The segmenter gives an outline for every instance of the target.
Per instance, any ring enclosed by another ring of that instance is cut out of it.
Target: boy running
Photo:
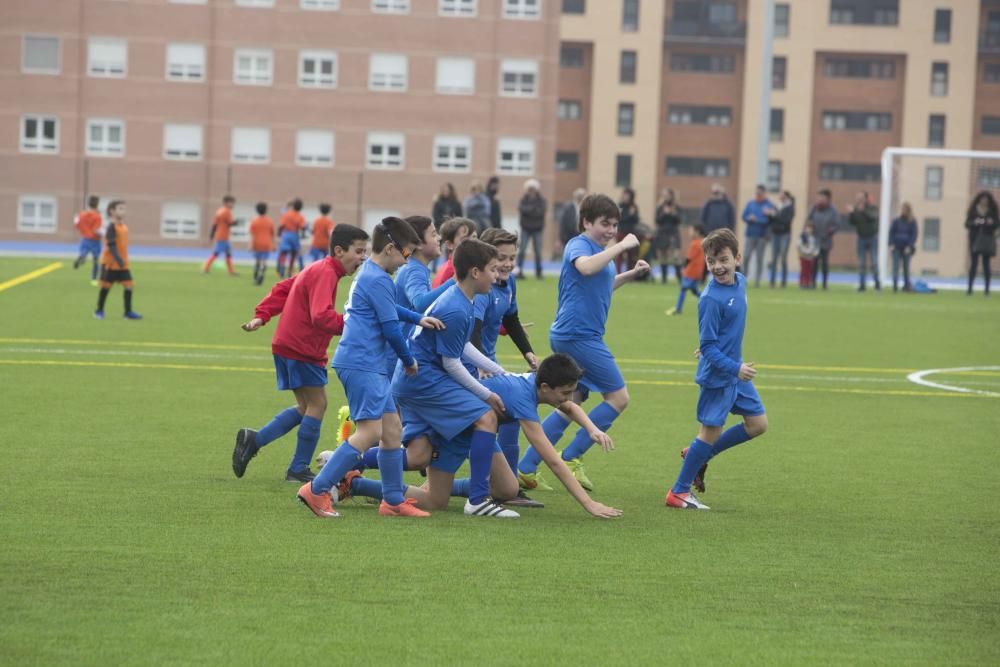
[[[86,260],[87,255],[91,255],[93,263],[91,274],[91,284],[96,286],[97,282],[100,256],[102,248],[101,244],[102,226],[103,222],[99,210],[99,197],[91,194],[88,198],[88,209],[80,212],[74,219],[74,225],[81,237],[78,258],[74,261],[73,268],[78,269]]]
[[[101,261],[100,288],[97,309],[94,314],[95,319],[105,319],[104,306],[111,287],[116,281],[124,287],[124,319],[139,320],[143,317],[132,310],[132,296],[134,285],[128,259],[128,228],[125,222],[126,209],[124,200],[114,200],[108,204],[107,211],[109,223],[104,237],[105,243]]]
[[[234,270],[232,263],[230,236],[231,229],[236,223],[232,215],[232,210],[236,199],[230,195],[226,195],[223,199],[223,205],[216,212],[209,238],[215,240],[215,245],[211,255],[203,266],[203,273],[209,273],[214,262],[220,254],[224,254],[228,273],[232,276],[238,275]]]
[[[285,261],[287,256],[288,277],[292,277],[296,260],[301,254],[300,232],[306,225],[305,219],[300,212],[303,206],[301,199],[296,198],[290,204],[290,208],[282,214],[279,225],[280,233],[280,240],[278,252],[277,269],[280,277],[285,278]]]
[[[326,257],[328,253],[330,235],[335,225],[335,224],[328,216],[331,210],[331,205],[327,203],[321,203],[319,206],[320,216],[316,218],[312,224],[312,244],[310,250],[310,262],[318,261]]]
[[[264,202],[258,202],[255,208],[258,215],[249,225],[250,249],[253,253],[255,261],[254,270],[254,285],[262,285],[266,272],[266,264],[270,253],[274,248],[274,223],[266,214],[268,205]]]
[[[705,269],[705,258],[702,246],[702,240],[705,234],[702,225],[695,225],[694,230],[694,237],[688,247],[685,264],[682,274],[680,293],[675,307],[667,310],[666,315],[681,315],[686,293],[689,289],[696,298],[700,297],[698,286],[703,277]]]

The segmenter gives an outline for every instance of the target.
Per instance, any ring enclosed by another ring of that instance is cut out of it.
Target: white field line
[[[955,373],[971,371],[1000,370],[1000,366],[980,366],[976,367],[964,367],[937,369],[931,369],[923,370],[912,373],[907,376],[908,380],[919,385],[936,389],[960,393],[984,395],[994,397],[1000,397],[1000,393],[941,383],[934,382],[925,379],[926,376],[945,373]]]

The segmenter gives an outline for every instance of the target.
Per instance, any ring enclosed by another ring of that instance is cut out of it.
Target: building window
[[[934,16],[934,33],[933,38],[935,43],[949,43],[951,34],[951,25],[952,11],[949,9],[936,9]]]
[[[898,0],[831,0],[830,9],[830,23],[837,25],[898,25]]]
[[[124,121],[117,119],[88,119],[87,126],[86,153],[91,156],[122,157],[125,151],[125,128]]]
[[[837,57],[830,57],[825,59],[824,72],[826,77],[835,78],[868,78],[891,79],[895,78],[895,64],[894,60],[884,59]]]
[[[194,202],[164,202],[161,209],[161,220],[160,233],[162,238],[195,240],[199,239],[199,224],[200,212],[199,205]]]
[[[948,92],[949,66],[947,62],[934,62],[932,66],[931,91],[931,96],[946,96]]]
[[[309,88],[335,88],[337,84],[337,52],[328,51],[302,50],[299,54],[299,86]]]
[[[274,8],[274,0],[236,0],[237,6],[260,8]]]
[[[787,66],[787,58],[782,56],[772,58],[772,89],[777,90],[783,90],[786,88]]]
[[[580,15],[585,14],[586,8],[586,0],[562,0],[562,14],[575,14]]]
[[[367,166],[371,169],[396,170],[402,169],[404,165],[404,145],[405,139],[403,133],[369,132],[367,139]]]
[[[634,103],[619,103],[617,117],[617,134],[620,136],[632,136],[634,133],[635,109]]]
[[[334,164],[334,132],[322,130],[298,130],[296,136],[296,164],[302,166],[329,167]]]
[[[735,58],[731,55],[718,55],[687,53],[674,53],[671,57],[671,70],[683,72],[698,72],[718,74],[723,73],[731,73],[735,71]]]
[[[977,189],[1000,189],[1000,168],[984,168],[977,169]]]
[[[172,160],[200,160],[202,156],[202,127],[198,125],[178,124],[165,124],[164,129],[164,158]]]
[[[497,172],[505,174],[516,174],[529,175],[534,172],[534,141],[527,138],[503,138],[498,139],[497,156]]]
[[[105,38],[89,38],[88,43],[88,72],[91,77],[122,78],[126,76],[127,68],[127,43],[125,39]]]
[[[57,201],[55,197],[43,195],[24,195],[19,197],[17,228],[19,232],[40,233],[52,233],[56,232],[57,210]]]
[[[538,64],[533,60],[520,60],[506,59],[501,62],[501,87],[500,94],[504,96],[525,97],[536,97],[537,86]]]
[[[623,0],[622,19],[622,32],[637,32],[639,28],[639,0]]]
[[[300,6],[302,10],[325,11],[336,11],[340,9],[340,0],[300,0]]]
[[[859,112],[833,111],[824,111],[822,115],[822,126],[824,130],[837,131],[887,131],[891,129],[892,123],[891,114],[887,113]]]
[[[577,171],[579,166],[579,153],[575,151],[556,151],[555,165],[556,171]]]
[[[779,192],[781,188],[782,176],[782,162],[779,160],[769,160],[767,165],[766,184],[767,190],[770,192]]]
[[[59,150],[58,118],[53,116],[46,116],[26,115],[21,118],[21,152],[26,153],[56,154]]]
[[[273,54],[271,50],[259,49],[237,49],[234,54],[234,82],[243,85],[271,86],[273,78]]]
[[[267,164],[270,160],[270,130],[266,128],[244,128],[234,127],[231,134],[232,150],[231,156],[233,162],[252,164]]]
[[[475,92],[475,61],[471,58],[438,58],[436,68],[436,91],[441,94],[470,95]]]
[[[929,116],[928,137],[928,147],[935,148],[940,148],[945,146],[945,130],[946,120],[944,115],[934,114]]]
[[[563,68],[582,68],[584,64],[584,55],[583,48],[576,46],[562,45],[560,51],[560,66]]]
[[[632,155],[628,154],[616,154],[615,183],[617,187],[629,187],[632,182]]]
[[[774,9],[774,37],[789,37],[789,32],[790,5],[786,3],[776,3]]]
[[[205,77],[205,48],[203,44],[183,43],[172,43],[167,45],[166,54],[166,79],[173,81],[202,81]]]
[[[937,252],[940,248],[940,219],[936,217],[928,217],[924,219],[923,228],[921,235],[921,251]]]
[[[466,173],[470,171],[472,142],[471,137],[456,135],[437,135],[434,140],[432,164],[434,171]]]
[[[455,17],[475,17],[477,14],[477,0],[439,0],[438,12],[440,16]]]
[[[379,91],[403,92],[407,89],[408,67],[407,56],[400,54],[385,54],[375,53],[370,56],[370,66],[369,89]]]
[[[718,178],[724,178],[729,176],[730,166],[729,160],[720,158],[666,157],[666,176],[700,176]]]
[[[60,41],[58,37],[30,36],[25,35],[22,41],[22,72],[37,74],[59,74],[61,70],[61,64]]]
[[[772,108],[770,111],[770,142],[779,142],[783,141],[784,135],[784,110],[781,108]]]
[[[1000,116],[983,116],[981,119],[981,133],[985,135],[1000,135]]]
[[[408,14],[410,11],[410,4],[409,0],[372,0],[371,7],[371,11],[375,13],[398,14]]]
[[[1000,63],[984,63],[983,80],[986,83],[1000,83]]]
[[[503,17],[509,19],[516,19],[535,20],[540,18],[540,5],[542,0],[504,0],[503,11]]]
[[[580,120],[582,113],[581,103],[576,100],[559,100],[558,105],[558,116],[559,120]]]
[[[668,124],[683,125],[704,125],[726,127],[730,125],[732,119],[730,107],[701,106],[669,105],[667,119]]]
[[[943,179],[944,171],[942,166],[927,166],[925,174],[925,188],[924,199],[932,201],[937,201],[942,199],[943,189]]]
[[[631,84],[636,82],[637,58],[637,52],[632,50],[622,50],[620,56],[620,70],[619,77],[620,83],[627,83]]]
[[[847,163],[820,163],[819,179],[823,181],[847,181],[878,182],[881,178],[881,166],[877,164]]]

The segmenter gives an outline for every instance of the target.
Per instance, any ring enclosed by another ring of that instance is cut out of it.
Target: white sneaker
[[[477,516],[503,518],[519,518],[519,514],[500,505],[494,502],[492,498],[488,498],[483,502],[476,505],[471,504],[467,499],[464,509],[464,514],[468,516]]]

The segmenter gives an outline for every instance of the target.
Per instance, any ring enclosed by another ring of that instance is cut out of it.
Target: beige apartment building
[[[517,204],[525,178],[537,177],[551,201],[554,175],[559,8],[556,0],[35,0],[0,2],[0,71],[4,89],[0,110],[0,200],[2,240],[75,241],[72,219],[88,193],[128,200],[133,242],[150,245],[205,245],[213,214],[226,192],[237,197],[237,218],[248,219],[255,201],[266,201],[273,217],[290,198],[301,197],[311,218],[319,202],[331,202],[334,220],[368,225],[388,214],[428,214],[442,183],[452,182],[462,199],[473,181],[499,175],[504,224],[516,227]]]

